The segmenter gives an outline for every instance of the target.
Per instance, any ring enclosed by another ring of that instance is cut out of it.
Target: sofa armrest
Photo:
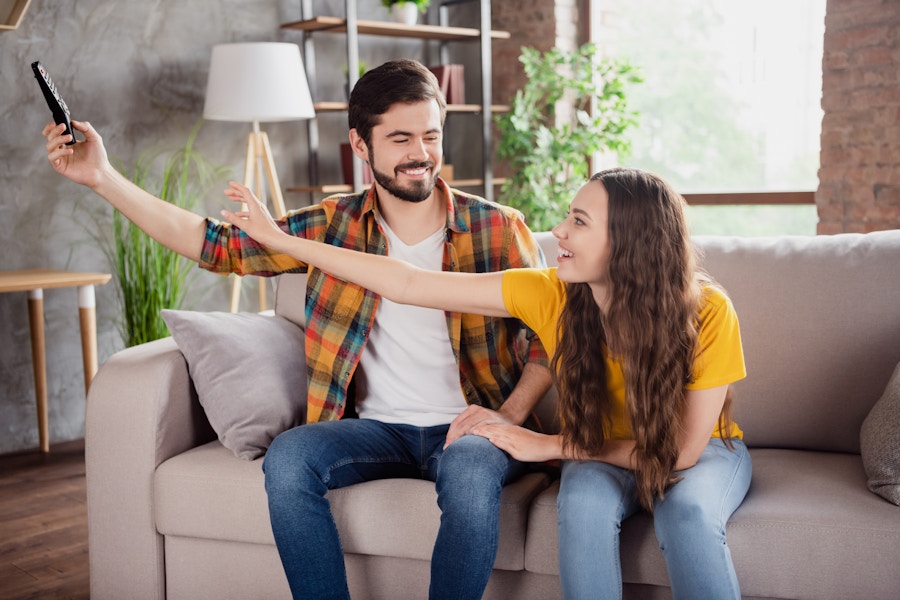
[[[93,381],[88,395],[85,431],[85,448],[91,596],[95,599],[165,598],[165,576],[163,538],[157,533],[152,483],[156,467],[166,459],[215,438],[197,399],[183,357],[172,337],[119,351],[103,364]]]

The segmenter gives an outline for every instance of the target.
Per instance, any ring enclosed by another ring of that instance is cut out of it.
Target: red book
[[[464,66],[460,64],[450,64],[428,67],[435,75],[442,91],[448,104],[465,104],[464,81]]]
[[[353,153],[349,143],[343,143],[340,147],[342,173],[345,185],[353,185]],[[364,162],[362,166],[362,179],[364,185],[371,185],[374,181],[374,177],[371,169],[368,163]]]

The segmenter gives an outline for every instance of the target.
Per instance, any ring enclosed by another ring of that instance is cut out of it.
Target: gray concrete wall
[[[74,2],[34,0],[20,28],[0,34],[0,269],[54,268],[111,272],[90,231],[110,232],[111,209],[95,195],[55,174],[46,162],[41,128],[51,117],[30,70],[30,63],[40,59],[53,77],[75,118],[91,121],[104,138],[110,156],[131,170],[141,152],[175,149],[184,143],[188,131],[201,117],[210,52],[213,44],[249,41],[300,41],[300,33],[279,31],[280,23],[299,19],[299,1],[227,0],[158,0],[154,2],[85,0]],[[84,435],[84,400],[76,290],[62,289],[44,293],[51,444],[76,439]],[[26,293],[0,294],[0,454],[38,448]],[[282,187],[307,183],[305,123],[263,124],[271,139]],[[240,179],[248,124],[212,122],[204,123],[196,146],[211,161],[232,167],[232,177]],[[321,80],[314,92],[319,100],[343,97],[343,84],[333,76],[344,68],[344,36],[317,36],[316,57]],[[97,288],[99,357],[101,363],[124,346],[116,325],[120,315],[113,283]],[[202,310],[228,310],[228,281],[199,270],[187,308]],[[397,55],[429,60],[421,42],[363,37],[360,48],[370,67]],[[346,138],[346,116],[342,113],[320,118],[323,158]],[[386,11],[375,0],[359,3],[359,18],[386,18]],[[225,184],[224,179],[197,212],[214,215],[225,202],[218,192]],[[343,15],[343,1],[313,2],[320,14]],[[340,177],[339,160],[323,165],[322,177],[326,182]],[[288,208],[309,203],[307,196],[287,195]]]

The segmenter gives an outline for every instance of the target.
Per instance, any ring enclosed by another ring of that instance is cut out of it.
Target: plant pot
[[[418,19],[419,10],[416,4],[412,2],[400,2],[391,5],[391,11],[394,21],[400,23],[408,25],[414,25],[417,23]]]

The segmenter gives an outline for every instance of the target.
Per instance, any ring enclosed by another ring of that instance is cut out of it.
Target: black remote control
[[[32,69],[54,118],[57,125],[65,123],[66,127],[64,134],[68,134],[72,135],[72,140],[66,144],[71,145],[75,143],[74,134],[71,126],[69,109],[57,90],[45,68],[41,64],[39,60],[32,63]]]

